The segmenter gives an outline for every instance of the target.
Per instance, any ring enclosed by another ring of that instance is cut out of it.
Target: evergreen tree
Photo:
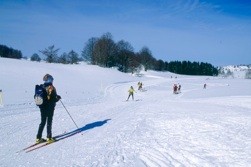
[[[165,71],[165,62],[163,60],[159,60],[157,61],[156,61],[154,70],[159,71]]]
[[[64,52],[58,59],[58,63],[67,64],[71,63],[70,62],[70,59],[67,53]]]
[[[8,47],[4,45],[0,45],[0,57],[11,58],[17,59],[21,59],[23,56],[22,57],[22,52],[18,50],[14,49],[10,47]]]
[[[71,50],[68,54],[69,59],[71,64],[77,64],[79,61],[79,57],[77,53],[75,51]]]
[[[29,60],[34,61],[40,62],[41,60],[41,59],[37,53],[34,53],[31,57],[32,58]]]

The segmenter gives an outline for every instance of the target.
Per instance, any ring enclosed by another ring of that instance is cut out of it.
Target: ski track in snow
[[[227,89],[228,85],[221,80],[212,80],[207,90],[202,89],[203,83],[200,78],[193,77],[189,78],[172,79],[163,77],[155,77],[150,79],[145,78],[143,85],[147,92],[136,91],[134,101],[130,100],[126,102],[129,87],[133,85],[136,90],[137,81],[131,82],[122,82],[111,84],[105,87],[103,92],[89,97],[84,100],[81,98],[73,100],[63,100],[82,132],[30,153],[15,153],[19,150],[29,145],[34,141],[40,119],[38,109],[33,102],[7,105],[1,109],[1,118],[0,135],[3,142],[0,145],[0,166],[69,166],[80,167],[85,166],[98,167],[107,166],[130,167],[203,166],[249,166],[251,162],[251,94],[235,96],[217,96],[217,93],[206,95],[216,89]],[[70,132],[77,129],[59,102],[55,111],[53,126],[53,134],[57,135],[64,132]],[[179,82],[187,85],[182,88],[180,94],[176,95],[172,94],[172,85]],[[195,97],[191,98],[193,91]]]

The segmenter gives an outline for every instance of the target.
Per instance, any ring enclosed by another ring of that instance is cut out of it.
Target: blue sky
[[[146,46],[151,50],[154,57],[166,61],[183,60],[209,62],[216,66],[245,64],[251,64],[251,0],[145,0],[39,0],[0,0],[0,43],[22,51],[23,55],[28,57],[35,53],[54,44],[58,48],[60,48],[60,53],[72,51],[72,49],[80,54],[87,40],[92,37],[98,37],[107,32],[111,33],[115,42],[123,39],[129,42],[134,47],[135,52],[139,51],[142,47]]]

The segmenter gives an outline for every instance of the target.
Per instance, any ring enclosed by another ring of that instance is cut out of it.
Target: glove
[[[61,98],[61,96],[57,95],[57,99],[60,100]]]

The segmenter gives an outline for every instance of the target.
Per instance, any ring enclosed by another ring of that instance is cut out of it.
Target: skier
[[[3,106],[3,101],[2,94],[2,90],[0,88],[0,106]]]
[[[52,137],[52,123],[54,111],[56,104],[61,98],[58,94],[57,96],[56,88],[53,85],[53,78],[50,74],[46,74],[43,78],[44,83],[43,86],[45,88],[47,97],[41,106],[39,106],[41,115],[41,122],[39,126],[38,131],[36,138],[36,143],[40,143],[46,141],[42,137],[43,130],[45,126],[45,125],[47,121],[47,142],[50,143],[55,141]]]
[[[207,85],[206,84],[206,82],[203,87],[205,90]]]
[[[178,86],[179,84],[178,89],[178,93],[182,92],[181,91],[181,85],[179,83]]]
[[[174,84],[173,89],[173,94],[177,94],[177,90],[178,88],[176,84]]]
[[[142,82],[138,82],[138,90],[142,90],[143,83]]]
[[[129,95],[126,101],[128,101],[130,97],[131,96],[132,96],[132,100],[134,100],[134,92],[136,92],[133,87],[132,85],[129,90],[128,89]]]
[[[140,88],[141,82],[138,82],[137,86],[138,84],[138,91]]]

